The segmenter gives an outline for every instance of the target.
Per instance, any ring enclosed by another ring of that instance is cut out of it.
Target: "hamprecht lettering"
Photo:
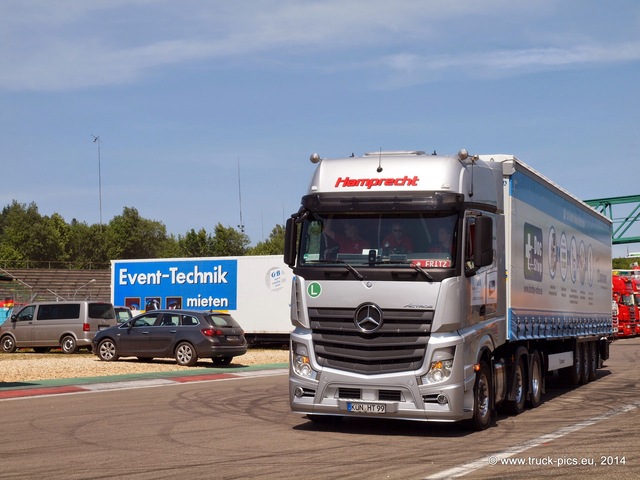
[[[404,177],[390,178],[369,178],[353,179],[349,177],[339,177],[336,182],[335,188],[344,187],[342,188],[359,187],[365,187],[368,189],[375,187],[400,187],[409,186],[418,187],[419,176],[414,176],[411,178],[405,175]]]

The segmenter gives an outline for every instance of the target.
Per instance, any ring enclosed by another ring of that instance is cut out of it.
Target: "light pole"
[[[102,226],[102,206],[101,183],[101,162],[100,145],[101,141],[99,136],[95,136],[92,134],[94,138],[93,143],[97,143],[98,159],[99,181],[99,204],[100,222],[100,226]]]
[[[76,295],[80,289],[81,289],[97,281],[95,280],[97,279],[91,279],[90,281],[82,285],[76,289],[73,295],[73,300],[75,300]]]

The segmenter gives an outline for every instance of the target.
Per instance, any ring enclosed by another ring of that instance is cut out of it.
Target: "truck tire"
[[[588,342],[583,342],[579,344],[581,355],[581,359],[582,361],[580,367],[580,384],[585,384],[589,383],[590,379],[589,371],[590,365]]]
[[[514,399],[505,402],[505,408],[508,413],[518,415],[524,411],[527,389],[525,365],[524,359],[527,357],[525,355],[521,355],[518,360],[515,366],[513,377],[514,386],[513,387],[515,391]]]
[[[588,343],[588,357],[589,369],[588,378],[590,382],[596,380],[597,374],[597,370],[599,366],[600,361],[596,341],[592,341]]]
[[[474,401],[473,416],[469,422],[471,428],[478,431],[488,428],[490,425],[493,412],[493,390],[491,382],[491,373],[489,367],[486,362],[481,361],[479,371],[477,372],[474,387]]]
[[[581,377],[582,365],[582,352],[580,347],[577,343],[574,345],[573,360],[573,365],[569,367],[564,368],[559,371],[562,383],[569,386],[573,386],[577,385],[580,381]]]
[[[531,408],[536,408],[542,403],[542,399],[544,387],[544,377],[541,358],[539,352],[534,350],[531,354],[530,367],[529,398],[529,404]]]

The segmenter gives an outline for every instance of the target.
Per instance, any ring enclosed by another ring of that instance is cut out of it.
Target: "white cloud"
[[[494,48],[501,35],[515,44],[533,42],[514,27],[511,19],[533,15],[540,18],[554,13],[554,2],[540,1],[533,7],[527,2],[496,0],[480,2],[467,0],[441,2],[368,0],[223,2],[126,0],[86,1],[82,0],[40,1],[5,0],[0,6],[0,57],[3,67],[0,71],[0,90],[61,90],[131,83],[149,74],[151,69],[173,66],[188,62],[242,60],[248,63],[266,57],[326,70],[351,68],[384,67],[392,78],[390,85],[396,84],[394,73],[413,73],[413,81],[425,81],[441,72],[479,70],[484,75],[602,62],[637,60],[638,43],[608,45],[595,39],[588,45],[526,45],[508,50]],[[352,57],[362,58],[354,64]]]
[[[444,55],[427,56],[405,53],[383,57],[375,62],[387,76],[382,82],[384,87],[389,88],[417,84],[451,75],[471,77],[493,78],[506,75],[517,75],[534,71],[538,72],[566,68],[576,68],[594,65],[603,65],[626,62],[640,62],[640,41],[619,44],[570,46],[565,48],[560,47],[501,50],[459,54],[455,53]]]

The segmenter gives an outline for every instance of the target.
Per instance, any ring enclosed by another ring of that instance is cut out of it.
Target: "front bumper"
[[[360,378],[334,371],[325,371],[320,373],[319,381],[306,381],[291,373],[289,380],[290,405],[293,413],[369,417],[448,422],[458,421],[471,418],[473,403],[473,388],[467,388],[461,383],[433,386],[418,385],[419,380],[412,372],[383,377]],[[352,411],[354,404],[365,404],[369,407],[384,404],[384,413],[377,413],[375,408],[356,413]]]

